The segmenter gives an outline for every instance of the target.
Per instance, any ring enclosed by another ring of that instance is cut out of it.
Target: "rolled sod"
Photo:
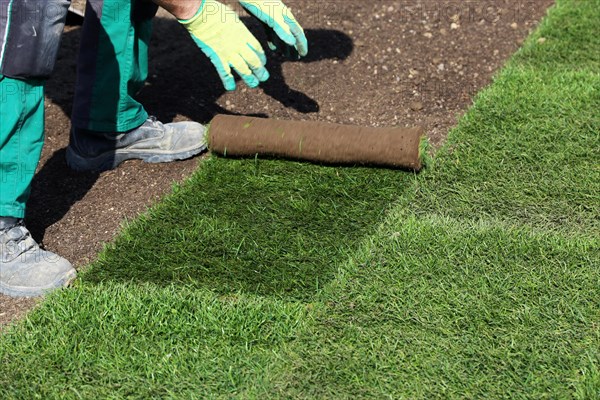
[[[337,165],[361,165],[400,168],[418,171],[422,168],[420,149],[421,139],[425,137],[423,127],[401,128],[375,128],[343,125],[309,121],[287,121],[239,116],[217,115],[211,122],[209,130],[209,146],[211,151],[219,155],[237,157],[262,156]]]

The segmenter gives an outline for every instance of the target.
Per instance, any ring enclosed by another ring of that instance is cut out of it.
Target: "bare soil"
[[[138,97],[148,110],[163,122],[191,120],[207,123],[218,113],[250,115],[295,120],[314,120],[366,126],[423,126],[434,144],[439,146],[460,115],[471,105],[474,94],[488,84],[495,73],[535,27],[553,1],[549,0],[515,0],[451,1],[425,0],[389,1],[340,0],[328,2],[297,0],[287,2],[303,25],[311,46],[309,56],[300,61],[289,61],[271,53],[268,65],[272,78],[259,89],[249,89],[240,84],[236,92],[226,93],[211,65],[176,21],[161,11],[157,17],[150,57],[150,79]],[[171,164],[151,165],[136,161],[126,162],[117,169],[102,174],[73,172],[66,165],[64,158],[70,127],[69,119],[76,74],[76,58],[80,35],[80,27],[66,27],[55,75],[47,84],[46,142],[28,206],[27,224],[36,239],[48,249],[65,257],[79,268],[94,260],[104,243],[110,242],[119,231],[123,222],[134,218],[170,191],[174,182],[182,181],[197,168],[199,158]],[[37,303],[32,299],[15,299],[0,295],[0,327],[21,316]],[[243,19],[264,44],[263,29],[251,19]]]

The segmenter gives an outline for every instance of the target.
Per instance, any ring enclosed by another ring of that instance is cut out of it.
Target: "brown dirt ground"
[[[378,1],[350,0],[324,1],[297,0],[288,2],[305,28],[311,46],[309,57],[295,63],[271,54],[268,66],[272,76],[268,83],[255,91],[239,85],[237,92],[225,93],[212,67],[178,24],[161,11],[156,19],[150,58],[150,79],[138,97],[149,111],[163,121],[192,120],[206,123],[217,113],[245,114],[296,120],[316,120],[370,126],[400,126],[423,125],[434,144],[439,145],[460,114],[470,106],[474,94],[489,83],[493,75],[519,46],[545,13],[552,0],[501,0],[447,1],[432,0]],[[80,27],[66,27],[56,71],[47,86],[46,142],[28,206],[28,225],[34,235],[46,248],[68,258],[79,268],[93,260],[103,244],[112,240],[124,221],[134,218],[170,190],[173,184],[190,175],[198,165],[198,158],[168,165],[150,165],[135,161],[127,162],[115,170],[100,174],[71,172],[64,162],[64,149],[68,143],[69,119],[75,80],[76,58],[80,34]],[[34,299],[15,299],[0,295],[0,328],[36,305]],[[262,41],[265,36],[253,21],[244,20]]]

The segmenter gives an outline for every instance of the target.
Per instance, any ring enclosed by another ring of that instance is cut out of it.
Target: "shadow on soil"
[[[154,18],[153,41],[150,48],[150,75],[147,84],[137,98],[151,114],[156,115],[162,122],[170,122],[178,115],[183,115],[191,120],[207,123],[218,113],[233,114],[219,106],[216,102],[225,92],[211,63],[202,55],[187,33],[176,21],[162,18]],[[36,239],[40,240],[48,227],[62,219],[74,203],[82,199],[98,179],[99,173],[78,173],[70,170],[65,163],[65,149],[59,149],[44,163],[34,179],[28,210],[28,225]],[[55,72],[46,87],[46,95],[69,116],[72,108],[76,73],[76,61],[80,38],[80,29],[72,29],[64,33]],[[270,81],[261,86],[261,90],[284,105],[304,113],[319,112],[318,101],[287,85],[282,74],[282,64],[289,61],[276,54],[270,53],[267,67],[271,75]],[[341,32],[332,30],[307,30],[306,33],[311,46],[309,56],[297,62],[309,63],[327,59],[346,59],[354,49],[351,38]],[[247,18],[243,20],[264,44],[266,36],[257,22]],[[69,126],[59,135],[68,135]],[[267,115],[252,115],[263,117]]]

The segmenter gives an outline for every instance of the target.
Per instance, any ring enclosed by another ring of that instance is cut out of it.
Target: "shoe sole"
[[[142,151],[129,151],[118,150],[107,152],[92,158],[83,157],[78,154],[69,146],[66,151],[66,157],[67,165],[72,169],[78,171],[95,171],[100,172],[113,169],[125,161],[134,159],[138,159],[148,163],[163,163],[187,159],[204,152],[207,148],[207,144],[202,144],[201,146],[174,153],[166,152],[162,153],[155,151],[150,152]]]
[[[39,297],[51,291],[69,286],[77,276],[77,272],[73,269],[55,281],[50,285],[40,288],[17,287],[7,286],[0,283],[0,293],[12,297]]]

